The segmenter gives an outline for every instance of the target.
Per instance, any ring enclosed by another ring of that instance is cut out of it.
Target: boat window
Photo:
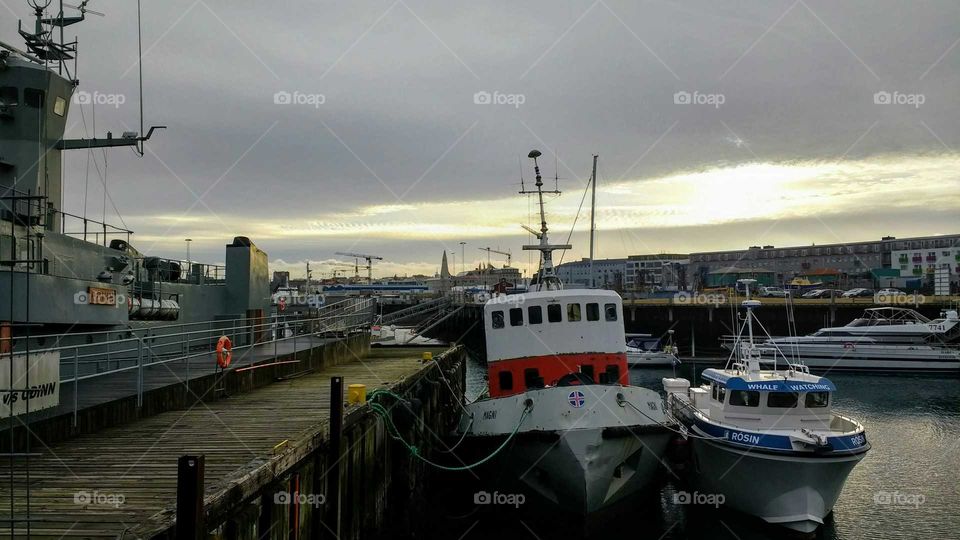
[[[586,306],[586,316],[588,321],[599,321],[600,317],[599,303],[587,303]]]
[[[63,97],[58,96],[55,100],[55,104],[53,110],[54,114],[62,117],[65,113],[65,101]]]
[[[560,304],[549,304],[547,307],[548,316],[548,320],[550,323],[561,322],[562,320],[562,309]]]
[[[735,406],[754,407],[758,407],[760,399],[758,391],[752,391],[734,390],[736,391],[731,391],[729,404]]]
[[[617,307],[615,303],[609,303],[605,305],[605,320],[609,322],[610,321],[617,321]]]
[[[541,306],[528,306],[528,324],[534,325],[535,324],[541,324],[543,321],[542,314],[542,310]]]
[[[512,372],[508,371],[502,371],[498,373],[498,377],[500,390],[513,390],[513,381]]]
[[[722,403],[725,401],[726,393],[726,388],[723,386],[719,386],[718,384],[718,387],[717,400]]]
[[[510,308],[509,313],[510,322],[511,326],[523,326],[523,309],[518,307],[519,308]]]
[[[794,392],[769,392],[767,400],[767,406],[771,408],[793,408],[798,406],[798,393]]]
[[[820,408],[827,407],[829,402],[829,392],[808,392],[805,397],[805,406],[808,408]]]
[[[492,327],[496,329],[504,328],[504,315],[502,310],[492,312]]]
[[[11,86],[0,87],[0,105],[10,106],[14,106],[18,105],[18,88]]]
[[[618,384],[620,376],[619,366],[615,365],[608,365],[606,368],[606,380],[607,384]]]
[[[581,320],[581,307],[579,303],[571,303],[567,305],[567,318],[568,322],[577,322]]]
[[[24,100],[27,105],[33,108],[42,108],[44,105],[44,100],[45,94],[43,90],[31,88],[24,88]]]
[[[717,401],[717,387],[716,383],[711,383],[712,394],[712,398]]]
[[[524,370],[524,383],[527,388],[544,388],[544,382],[543,378],[539,374],[539,370],[536,368],[528,368]]]

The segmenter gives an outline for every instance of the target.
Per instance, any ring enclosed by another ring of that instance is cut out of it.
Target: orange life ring
[[[852,342],[845,342],[844,345],[844,349],[848,349],[855,350],[856,347],[855,346]]]
[[[278,301],[278,308],[281,312],[285,311],[286,307],[286,298],[284,297],[280,297]]]
[[[228,367],[232,359],[232,344],[230,340],[227,336],[221,336],[217,342],[216,351],[216,357],[218,366],[224,369]]]

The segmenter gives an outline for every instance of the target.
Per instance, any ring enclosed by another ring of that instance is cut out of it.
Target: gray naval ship
[[[77,42],[63,42],[63,28],[85,20],[87,2],[80,3],[78,17],[48,11],[50,0],[29,0],[37,18],[31,31],[21,21],[19,31],[26,45],[23,49],[0,41],[0,333],[0,353],[41,350],[83,344],[82,356],[95,356],[95,344],[132,336],[149,337],[155,347],[163,344],[163,336],[204,321],[220,321],[228,327],[240,321],[259,321],[269,316],[270,298],[267,255],[247,238],[238,236],[225,247],[225,267],[146,255],[136,248],[130,230],[64,212],[62,167],[64,152],[126,147],[143,156],[143,146],[158,126],[150,128],[147,134],[127,132],[118,137],[65,139],[65,126],[80,83],[75,77]]]

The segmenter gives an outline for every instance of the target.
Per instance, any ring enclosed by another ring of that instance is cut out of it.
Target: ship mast
[[[533,250],[541,252],[541,258],[536,285],[538,291],[549,290],[559,290],[563,288],[562,283],[554,270],[552,259],[552,251],[560,249],[571,249],[572,245],[566,244],[550,245],[548,237],[548,229],[545,214],[543,193],[554,194],[560,194],[560,190],[544,191],[541,173],[537,159],[543,154],[537,150],[531,150],[528,155],[534,162],[536,181],[536,191],[520,190],[520,194],[537,194],[541,224],[539,235],[535,233],[540,242],[536,245],[523,245],[522,250]]]

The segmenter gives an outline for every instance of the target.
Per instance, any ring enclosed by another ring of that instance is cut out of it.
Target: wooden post
[[[176,536],[178,540],[198,540],[205,537],[203,506],[204,484],[204,455],[195,456],[185,455],[178,458],[176,521]]]
[[[329,420],[329,453],[327,457],[325,510],[323,511],[325,524],[323,537],[340,538],[340,467],[342,440],[343,412],[343,377],[330,377],[331,386]]]

